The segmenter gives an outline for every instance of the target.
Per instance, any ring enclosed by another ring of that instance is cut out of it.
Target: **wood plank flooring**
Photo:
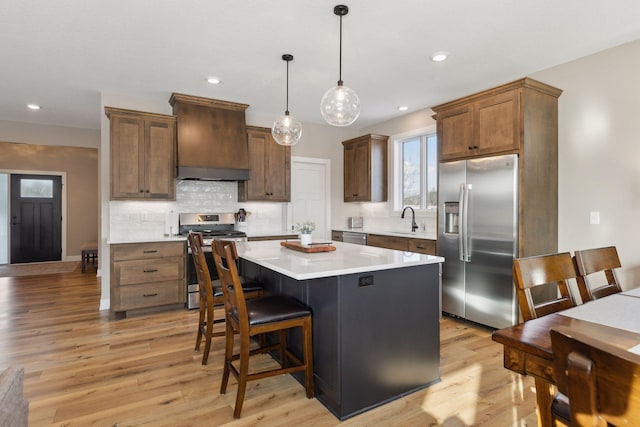
[[[208,366],[201,366],[201,354],[194,351],[197,316],[196,311],[176,310],[109,322],[107,312],[99,312],[100,280],[92,272],[83,274],[78,271],[72,273],[25,277],[0,277],[0,368],[11,365],[25,367],[24,395],[30,403],[29,426],[286,426],[536,426],[534,380],[511,373],[502,367],[502,347],[490,340],[490,330],[446,317],[441,322],[441,382],[341,423],[316,400],[306,398],[303,387],[288,375],[249,383],[241,420],[232,419],[236,387],[232,378],[226,395],[219,395],[222,357],[222,338],[214,339]],[[261,367],[273,363],[267,355],[258,360]]]

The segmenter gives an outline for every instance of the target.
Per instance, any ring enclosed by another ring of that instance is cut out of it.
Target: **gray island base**
[[[279,246],[279,242],[252,242],[239,244],[242,275],[261,280],[267,294],[284,294],[292,296],[311,307],[313,316],[314,373],[317,399],[327,407],[338,419],[343,420],[439,382],[440,345],[439,334],[441,263],[443,258],[336,242],[336,252],[305,254]],[[293,336],[288,341],[297,355],[301,353],[299,336]]]

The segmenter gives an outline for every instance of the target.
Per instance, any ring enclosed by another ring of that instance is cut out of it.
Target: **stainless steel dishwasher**
[[[343,232],[343,239],[342,241],[346,243],[350,243],[362,245],[366,245],[367,243],[367,237],[366,233],[354,232]]]

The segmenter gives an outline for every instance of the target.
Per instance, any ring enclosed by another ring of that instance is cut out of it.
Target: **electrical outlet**
[[[366,275],[368,276],[363,276],[359,277],[358,281],[358,285],[359,287],[363,287],[372,286],[374,283],[374,277],[371,275]]]
[[[600,224],[600,212],[596,212],[590,212],[590,224],[592,225],[596,225]]]

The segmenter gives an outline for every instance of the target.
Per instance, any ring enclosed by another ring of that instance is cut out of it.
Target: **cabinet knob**
[[[472,146],[468,146],[468,150],[472,150],[474,148]]]
[[[139,192],[142,193],[145,191],[142,189],[140,189]]]

